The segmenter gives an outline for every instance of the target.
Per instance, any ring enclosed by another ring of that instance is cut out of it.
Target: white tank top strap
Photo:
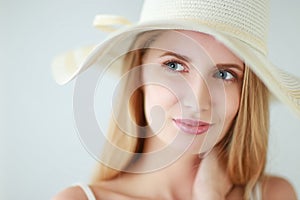
[[[73,186],[78,186],[83,190],[86,195],[88,199],[89,200],[96,200],[96,199],[93,192],[89,186],[89,185],[82,183],[75,183],[77,184],[73,184]]]
[[[262,200],[262,185],[259,181],[255,186],[250,199],[253,200]]]

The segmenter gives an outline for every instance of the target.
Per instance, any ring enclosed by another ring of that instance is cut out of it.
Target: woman
[[[227,2],[209,1],[188,1],[150,0],[145,2],[140,24],[121,31],[96,48],[82,66],[69,74],[56,76],[58,82],[63,83],[71,79],[81,71],[95,64],[105,66],[109,63],[118,63],[113,59],[121,60],[124,80],[120,102],[115,102],[116,110],[108,135],[109,139],[105,147],[99,168],[90,187],[82,186],[71,187],[58,194],[54,199],[86,199],[86,195],[100,199],[296,199],[295,193],[291,185],[283,178],[268,176],[264,173],[267,150],[269,125],[268,106],[269,91],[300,113],[298,102],[299,81],[289,76],[288,83],[276,79],[281,75],[288,76],[272,66],[265,58],[266,51],[265,40],[265,21],[267,5],[265,1],[254,2],[240,1]],[[288,89],[296,88],[294,95],[287,97],[286,92],[288,85],[294,85]],[[129,112],[124,104],[130,101]]]

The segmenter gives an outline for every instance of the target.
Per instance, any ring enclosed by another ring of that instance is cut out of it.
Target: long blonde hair
[[[250,198],[251,192],[258,181],[263,178],[267,157],[269,126],[269,91],[257,76],[251,71],[249,67],[246,67],[245,70],[239,111],[236,117],[236,119],[226,137],[221,141],[222,145],[221,151],[222,159],[224,159],[227,167],[227,172],[229,175],[233,184],[237,185],[244,186],[244,199],[246,200]]]
[[[230,130],[218,145],[220,146],[220,158],[227,167],[227,171],[234,185],[240,185],[245,188],[244,195],[245,200],[249,199],[251,192],[258,180],[262,178],[265,169],[268,144],[269,120],[269,93],[266,87],[254,73],[246,65],[244,73],[244,77],[239,110]],[[131,96],[129,104],[130,117],[122,114],[122,112],[127,113],[127,108],[124,109],[124,104],[119,110],[119,118],[114,120],[112,118],[108,134],[109,143],[114,145],[128,152],[137,153],[143,153],[143,148],[144,138],[139,137],[141,133],[137,130],[136,126],[126,127],[132,132],[130,137],[119,128],[115,120],[120,120],[124,123],[132,124],[127,120],[133,120],[136,125],[143,127],[147,126],[144,111],[144,95],[142,89],[138,88]],[[112,162],[115,167],[117,164],[119,169],[126,169],[137,158],[131,154],[127,156],[120,156],[109,147],[112,145],[106,145],[103,150],[103,154],[105,158],[105,163],[99,163],[93,176],[92,183],[96,183],[100,181],[112,179],[123,172],[121,170],[110,168]],[[158,31],[152,31],[152,37],[139,36],[142,38],[148,38],[148,40],[141,39],[134,44],[136,50],[130,52],[125,56],[123,64],[123,71],[124,73],[142,64],[142,59],[144,52],[148,45],[149,39],[155,37]],[[126,94],[126,87],[139,77],[131,77],[129,76],[123,90]]]

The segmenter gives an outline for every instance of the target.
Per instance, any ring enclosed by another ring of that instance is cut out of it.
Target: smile
[[[207,132],[211,125],[211,124],[205,122],[193,120],[187,119],[173,119],[174,122],[179,129],[184,132],[189,134],[198,135],[202,134],[206,132]]]

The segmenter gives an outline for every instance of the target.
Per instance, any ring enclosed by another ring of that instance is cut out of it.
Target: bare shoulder
[[[108,184],[109,182],[104,181],[96,184],[89,184],[88,186],[91,191],[93,195],[97,200],[118,199],[129,199],[128,197],[123,194],[118,192],[116,188],[112,188],[113,184]],[[69,187],[63,190],[53,197],[51,200],[88,200],[86,194],[83,189],[79,186],[72,186],[74,187]]]
[[[262,189],[263,193],[263,199],[266,200],[283,200],[281,199],[288,200],[297,200],[296,193],[293,187],[290,182],[285,179],[281,177],[275,176],[266,176],[263,181]]]
[[[56,195],[51,199],[53,200],[87,200],[87,198],[83,190],[78,186],[74,186],[65,189],[61,191]]]

